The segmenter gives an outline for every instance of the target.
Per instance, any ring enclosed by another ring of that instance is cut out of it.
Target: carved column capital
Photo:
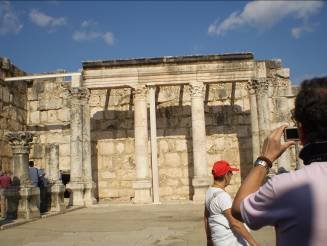
[[[247,83],[247,88],[250,94],[256,94],[259,87],[259,81],[255,79],[251,79],[253,80],[249,80]]]
[[[71,99],[84,100],[88,101],[89,97],[90,97],[90,93],[89,89],[82,87],[73,87],[68,89],[69,93],[69,95]]]
[[[138,85],[134,88],[133,95],[135,100],[145,100],[146,98],[148,89],[147,88],[145,85]]]
[[[199,82],[195,82],[197,83],[191,83],[190,86],[191,97],[203,97],[204,93],[204,87],[203,83]]]
[[[29,143],[33,141],[33,135],[31,132],[27,132],[19,131],[17,132],[10,132],[6,134],[6,137],[8,141],[12,148],[13,153],[16,154],[24,154],[29,153]]]
[[[257,78],[250,80],[247,85],[247,87],[248,89],[251,94],[253,93],[260,94],[264,94],[268,92],[269,82],[266,78]]]

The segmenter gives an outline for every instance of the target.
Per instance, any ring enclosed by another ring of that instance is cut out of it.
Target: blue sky
[[[318,1],[203,1],[95,1],[0,1],[0,56],[10,58],[12,62],[25,71],[33,73],[39,73],[64,69],[68,71],[76,71],[81,68],[81,61],[118,59],[203,54],[214,54],[234,52],[252,52],[256,59],[282,59],[284,67],[291,67],[291,79],[295,84],[306,78],[326,75],[327,61],[327,19],[326,2]]]

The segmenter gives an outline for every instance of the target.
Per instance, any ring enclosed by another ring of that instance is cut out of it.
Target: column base
[[[64,196],[65,186],[61,183],[55,183],[50,187],[51,201],[50,212],[61,212],[65,211]]]
[[[31,186],[21,187],[17,186],[13,186],[5,190],[4,194],[7,200],[7,208],[6,219],[31,219],[40,217],[40,212],[38,207],[40,199],[40,191],[38,187]]]
[[[82,182],[78,182],[74,181],[76,182],[71,182],[66,185],[66,188],[71,190],[72,201],[72,205],[75,206],[83,206],[85,205],[84,200],[84,183]]]
[[[142,204],[147,203],[152,203],[151,189],[152,185],[150,180],[137,180],[133,182],[133,188],[135,192],[135,196],[133,200],[134,203],[138,203]]]
[[[194,177],[192,180],[193,190],[194,188],[193,202],[198,203],[204,203],[205,195],[210,183],[209,177]]]
[[[97,203],[97,200],[95,198],[94,193],[96,185],[94,181],[93,183],[92,179],[91,181],[86,181],[84,187],[85,188],[84,193],[84,201],[86,206],[93,205]]]

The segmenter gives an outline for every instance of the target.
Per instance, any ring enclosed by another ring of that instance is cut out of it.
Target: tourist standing
[[[299,155],[305,166],[298,170],[274,176],[261,186],[261,185],[273,163],[287,148],[294,144],[293,140],[282,144],[281,139],[286,125],[276,128],[265,141],[260,156],[238,191],[233,204],[233,215],[237,218],[244,221],[251,229],[258,229],[269,224],[275,226],[277,245],[295,245],[299,246],[316,245],[327,245],[327,197],[326,193],[327,179],[327,77],[303,81],[295,102],[294,118],[297,124],[301,142],[304,146]]]
[[[233,217],[231,213],[232,199],[230,195],[224,190],[230,183],[234,171],[239,171],[239,169],[230,166],[229,162],[221,160],[214,163],[212,170],[212,174],[214,179],[214,182],[212,186],[208,188],[205,198],[205,206],[204,217],[207,240],[207,244],[216,246],[217,245],[225,246],[229,245],[233,246],[250,244],[251,245],[257,245],[256,241],[242,223]]]

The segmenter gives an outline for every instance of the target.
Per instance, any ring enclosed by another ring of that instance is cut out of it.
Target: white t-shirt
[[[211,231],[211,235],[214,245],[232,246],[237,245],[247,245],[247,243],[241,238],[232,231],[229,223],[227,219],[223,213],[226,210],[231,208],[232,204],[232,200],[229,194],[223,190],[219,188],[213,187],[209,187],[206,193],[205,200],[205,205],[209,213],[208,222]]]

